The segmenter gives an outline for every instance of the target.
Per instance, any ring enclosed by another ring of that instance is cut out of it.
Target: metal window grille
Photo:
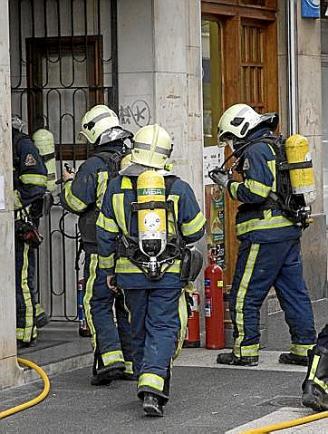
[[[69,161],[75,166],[88,157],[90,150],[88,143],[81,143],[77,140],[82,115],[95,104],[106,104],[117,112],[118,108],[117,63],[117,0],[11,0],[10,5],[10,33],[12,113],[20,115],[27,125],[26,131],[31,135],[39,128],[48,128],[54,134],[59,173],[61,175],[62,160]],[[46,238],[38,252],[37,290],[48,312],[53,318],[73,320],[77,319],[76,308],[76,293],[77,281],[81,276],[75,266],[75,257],[78,249],[76,216],[65,217],[60,206],[54,206],[48,216],[44,217],[41,228]],[[63,232],[70,236],[65,238]]]

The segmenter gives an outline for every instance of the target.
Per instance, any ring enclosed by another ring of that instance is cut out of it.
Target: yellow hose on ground
[[[17,358],[17,361],[21,364],[29,367],[35,370],[40,376],[44,383],[44,387],[42,393],[36,397],[24,403],[17,406],[4,411],[0,412],[0,420],[4,418],[26,409],[38,404],[46,398],[50,390],[50,382],[48,377],[44,370],[37,365],[31,361],[27,360],[28,359]]]
[[[251,429],[243,432],[240,434],[260,434],[271,433],[271,432],[289,428],[322,419],[328,417],[328,411],[323,411],[325,412],[315,413],[315,414],[299,418],[288,421],[281,422],[276,424],[268,425],[263,427]]]

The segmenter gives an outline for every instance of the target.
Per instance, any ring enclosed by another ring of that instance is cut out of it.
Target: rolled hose
[[[50,382],[48,377],[44,370],[33,362],[26,359],[21,358],[17,358],[18,363],[31,368],[35,370],[39,375],[43,381],[44,385],[43,391],[36,397],[24,403],[6,410],[1,412],[0,413],[0,420],[4,418],[24,410],[29,408],[40,403],[46,398],[49,393],[50,389]]]
[[[319,420],[328,417],[328,411],[323,411],[325,412],[315,413],[315,414],[299,418],[287,421],[285,421],[275,424],[265,426],[244,431],[240,434],[261,434],[270,433],[276,431],[293,427]]]

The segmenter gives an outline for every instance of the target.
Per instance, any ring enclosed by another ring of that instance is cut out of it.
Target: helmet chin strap
[[[241,152],[241,153],[237,158],[237,160],[238,162],[242,155],[242,151],[243,151],[253,142],[251,141],[247,141],[246,143],[243,141],[237,138],[236,137],[236,141],[234,141],[233,146],[234,150],[223,162],[220,167],[220,170],[225,170],[225,166],[228,161],[232,158],[236,156]],[[236,150],[236,146],[237,146],[239,147]],[[239,146],[237,145],[241,145],[242,146]]]
[[[225,170],[224,167],[229,160],[234,157],[237,157],[237,159],[230,171],[237,165],[245,150],[248,146],[260,140],[260,138],[249,140],[245,142],[245,139],[241,139],[236,137],[233,141],[233,150],[232,154],[227,157],[224,161],[220,167],[220,170]]]

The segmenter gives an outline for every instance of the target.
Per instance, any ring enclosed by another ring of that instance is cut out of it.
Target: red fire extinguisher
[[[222,269],[216,262],[214,257],[210,256],[209,260],[210,264],[205,268],[205,311],[206,347],[208,349],[219,349],[224,348],[224,311],[223,288],[223,274]]]
[[[190,314],[188,318],[187,333],[186,338],[183,345],[184,348],[196,348],[200,347],[200,315],[199,311],[200,301],[200,294],[197,292],[195,292],[191,295],[193,304],[190,306],[191,310]]]

